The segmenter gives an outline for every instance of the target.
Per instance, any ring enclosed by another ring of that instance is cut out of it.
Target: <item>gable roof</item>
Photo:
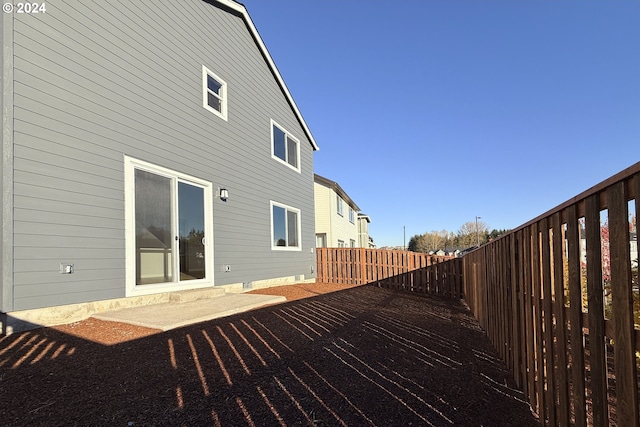
[[[371,221],[370,217],[366,214],[362,213],[358,213],[358,219],[366,220],[368,222],[366,223],[371,223]]]
[[[340,186],[337,182],[328,179],[321,176],[317,174],[314,174],[314,182],[329,188],[336,192],[342,199],[356,211],[360,211],[360,209],[354,201],[350,197]]]
[[[266,47],[245,6],[241,3],[234,0],[202,0],[213,5],[219,5],[223,9],[241,17],[244,21],[271,71],[276,79],[281,89],[312,146],[315,151],[320,150],[313,136],[295,102]]]

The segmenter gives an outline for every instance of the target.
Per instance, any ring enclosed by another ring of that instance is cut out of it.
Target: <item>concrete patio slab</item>
[[[121,322],[165,331],[188,325],[223,317],[243,312],[263,306],[285,302],[286,298],[282,296],[278,296],[251,294],[226,294],[218,297],[178,303],[174,302],[127,308],[93,315],[96,319]]]

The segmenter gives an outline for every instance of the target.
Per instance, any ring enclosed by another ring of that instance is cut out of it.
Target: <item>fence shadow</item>
[[[358,287],[193,325],[109,347],[47,329],[0,337],[0,398],[2,405],[0,425],[253,425],[257,426],[314,425],[432,425],[538,425],[527,404],[472,314],[459,302],[368,286]]]

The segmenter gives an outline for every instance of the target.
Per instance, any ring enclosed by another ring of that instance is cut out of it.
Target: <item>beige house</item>
[[[336,182],[315,174],[314,179],[315,213],[316,241],[316,247],[369,247],[368,225],[370,218],[366,215],[359,213],[360,209],[347,193]]]
[[[358,235],[359,247],[368,248],[376,248],[373,239],[369,234],[368,230],[368,226],[371,221],[369,216],[363,213],[358,213]]]

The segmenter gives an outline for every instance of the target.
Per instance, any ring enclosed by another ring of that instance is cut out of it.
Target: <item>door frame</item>
[[[125,229],[125,262],[126,268],[125,293],[126,297],[201,288],[213,286],[214,282],[213,207],[213,186],[212,182],[124,155],[124,169]],[[136,251],[135,196],[135,169],[142,170],[172,179],[174,190],[172,197],[172,209],[174,213],[172,221],[172,231],[177,237],[178,229],[178,195],[177,190],[179,182],[183,182],[203,188],[205,231],[205,278],[184,281],[180,281],[180,273],[179,258],[180,254],[178,242],[174,242],[175,248],[172,252],[172,266],[174,273],[174,280],[170,282],[140,285],[136,284]]]

